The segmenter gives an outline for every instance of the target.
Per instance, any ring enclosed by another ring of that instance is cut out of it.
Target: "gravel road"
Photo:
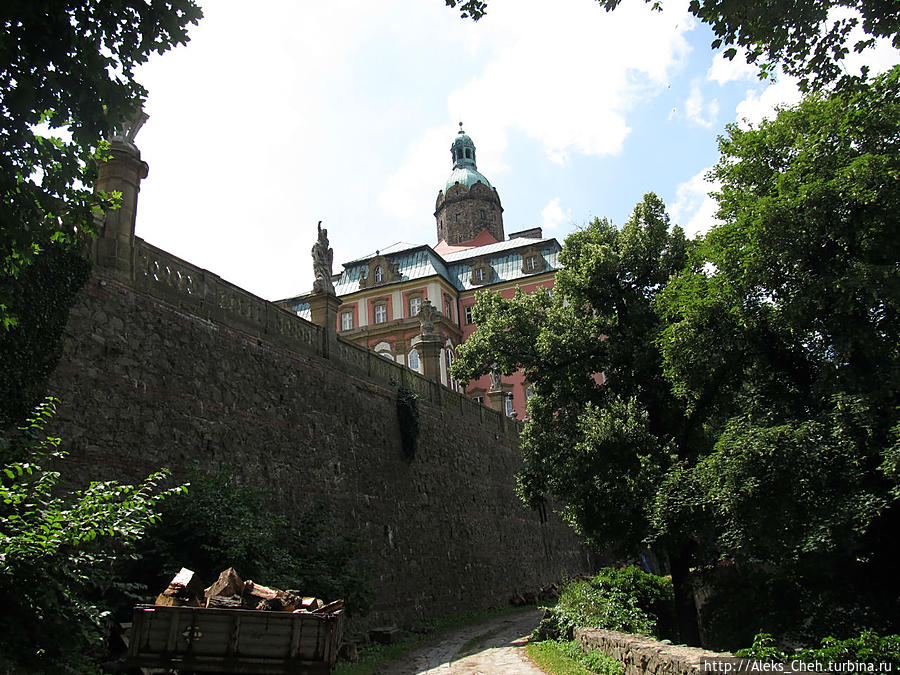
[[[537,625],[542,615],[542,610],[529,609],[495,618],[479,624],[454,630],[422,645],[399,660],[386,665],[377,672],[381,675],[547,675],[544,671],[534,664],[525,654],[524,645],[527,637]]]

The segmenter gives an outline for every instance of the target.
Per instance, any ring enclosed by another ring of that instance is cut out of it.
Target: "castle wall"
[[[554,515],[545,523],[514,495],[514,474],[519,468],[518,423],[343,339],[326,336],[323,329],[136,238],[131,279],[108,275],[100,267],[81,293],[69,316],[60,363],[48,389],[62,400],[54,424],[82,478],[138,480],[165,465],[179,476],[194,460],[211,469],[236,464],[244,478],[273,488],[285,513],[304,513],[317,503],[340,515],[347,529],[359,537],[374,593],[373,609],[364,624],[407,623],[420,619],[504,602],[515,592],[530,591],[586,569],[587,561],[572,532]],[[391,382],[401,382],[418,393],[421,423],[418,450],[410,462],[402,456],[396,412],[396,388]]]

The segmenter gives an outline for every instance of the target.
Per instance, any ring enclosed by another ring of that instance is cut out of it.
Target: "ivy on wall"
[[[402,449],[406,459],[410,462],[414,458],[419,434],[419,424],[418,395],[413,391],[401,385],[398,389],[397,398],[397,416],[399,425]]]
[[[3,376],[0,380],[0,429],[12,427],[24,420],[32,409],[44,398],[47,379],[56,366],[60,356],[60,342],[70,309],[78,292],[90,275],[90,262],[77,244],[66,244],[54,241],[46,244],[40,254],[15,277],[0,274],[0,292],[8,302],[8,310],[17,317],[17,324],[5,329],[0,326],[0,361],[3,365]]]

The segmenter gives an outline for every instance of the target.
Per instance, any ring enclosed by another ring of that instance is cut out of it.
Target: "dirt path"
[[[537,626],[543,610],[529,609],[495,618],[479,624],[455,630],[419,647],[401,659],[382,667],[378,672],[382,675],[547,675],[528,658],[524,651],[525,638]]]

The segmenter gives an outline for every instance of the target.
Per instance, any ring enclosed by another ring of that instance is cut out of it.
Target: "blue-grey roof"
[[[514,281],[535,275],[523,272],[522,248],[533,247],[539,250],[545,262],[544,272],[559,270],[558,256],[560,249],[558,242],[554,239],[530,239],[519,238],[449,254],[445,257],[454,286],[460,291],[474,289],[499,283]],[[495,276],[488,284],[471,284],[471,259],[488,257]]]
[[[441,256],[428,245],[415,246],[400,242],[378,251],[393,264],[397,264],[401,282],[436,276],[442,277],[459,291],[463,291],[533,276],[522,271],[522,249],[538,249],[545,261],[544,272],[558,270],[560,246],[555,238],[537,239],[518,237],[484,246],[475,247]],[[344,270],[335,281],[335,289],[338,296],[344,296],[360,291],[361,270],[368,272],[368,262],[377,254],[373,254],[344,265]],[[476,259],[488,260],[494,271],[493,279],[488,284],[471,284],[471,260]],[[301,317],[309,319],[309,305],[301,295],[292,300],[291,306]]]
[[[490,190],[494,189],[486,177],[474,168],[467,166],[462,166],[454,169],[448,178],[443,189],[444,194],[458,182],[470,189],[475,183],[480,182],[487,186]]]
[[[446,264],[439,255],[426,245],[413,247],[403,244],[397,244],[380,251],[391,263],[398,265],[398,271],[401,276],[401,282],[433,276],[441,276],[449,281],[450,277]],[[361,270],[368,272],[368,261],[372,256],[350,263],[345,264],[339,280],[335,284],[336,293],[340,296],[350,294],[360,290]]]

